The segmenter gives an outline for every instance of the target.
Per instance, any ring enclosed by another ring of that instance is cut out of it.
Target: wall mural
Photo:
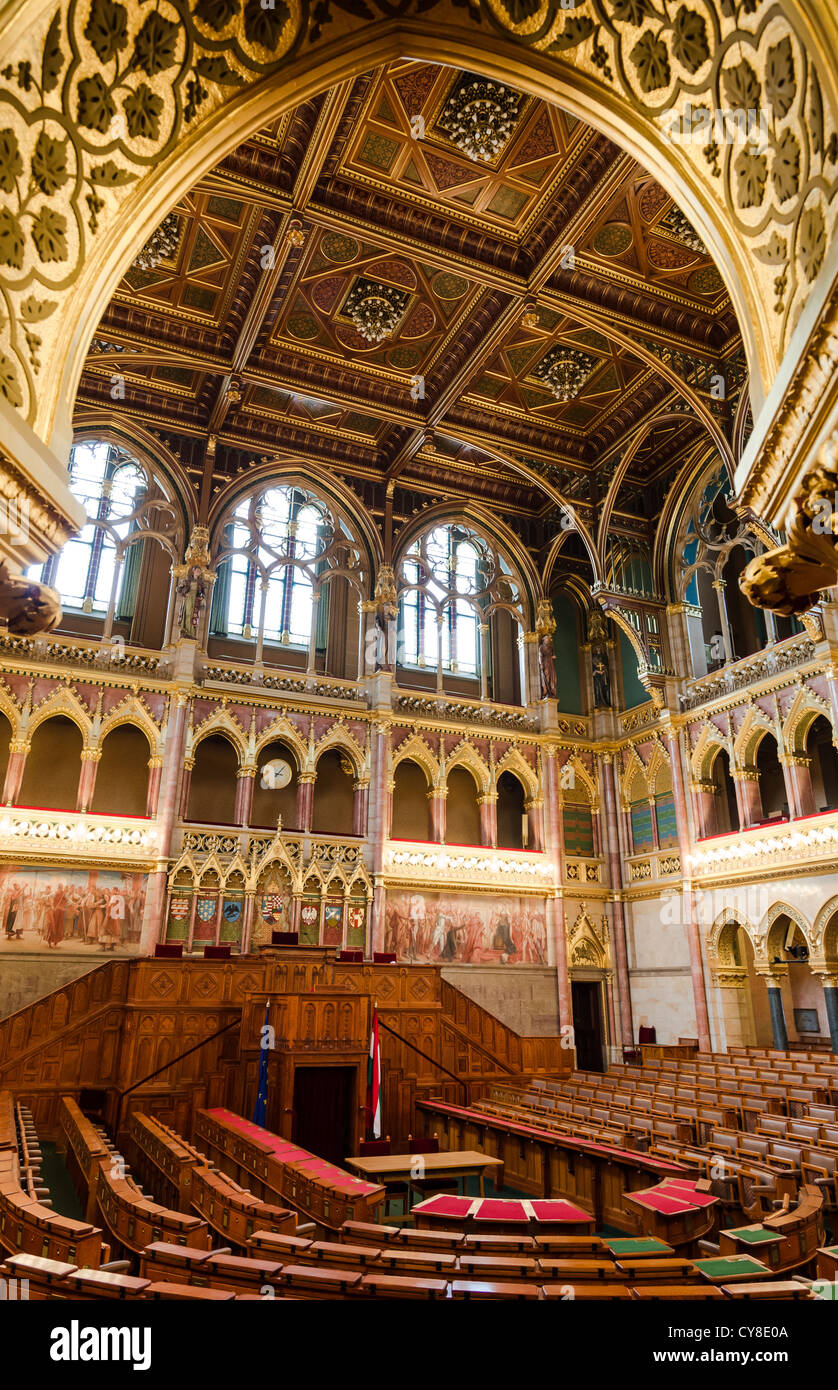
[[[464,894],[404,892],[387,894],[385,950],[394,952],[400,961],[425,963],[448,962],[498,964],[545,964],[547,959],[546,907],[542,899],[479,897]]]
[[[146,875],[93,869],[4,866],[0,870],[0,952],[24,952],[48,950],[138,952],[146,888]]]

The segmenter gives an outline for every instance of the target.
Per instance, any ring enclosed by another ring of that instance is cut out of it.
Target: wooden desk
[[[656,1044],[641,1044],[640,1049],[643,1063],[650,1059],[679,1060],[688,1060],[694,1058],[698,1051],[698,1044],[688,1043]]]
[[[401,1181],[411,1184],[411,1178],[426,1182],[436,1177],[453,1177],[459,1180],[475,1175],[479,1178],[480,1195],[484,1196],[484,1176],[489,1173],[493,1175],[495,1191],[499,1191],[503,1184],[503,1161],[475,1150],[464,1150],[418,1155],[402,1154],[346,1157],[345,1164],[371,1181],[384,1184]]]

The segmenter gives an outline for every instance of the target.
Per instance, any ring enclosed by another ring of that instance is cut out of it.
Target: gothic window
[[[413,542],[402,561],[399,573],[400,597],[399,665],[410,667],[429,667],[476,680],[489,655],[483,644],[492,612],[503,607],[520,619],[520,590],[505,559],[482,537],[461,525],[448,523],[435,527]]]
[[[296,485],[269,487],[239,502],[224,525],[214,597],[211,629],[214,634],[308,650],[313,636],[317,648],[325,645],[329,587],[326,581],[330,573],[353,574],[360,580],[360,555],[346,524],[332,513],[321,500]]]
[[[158,540],[175,527],[176,513],[165,488],[128,449],[100,438],[90,438],[77,442],[70,451],[69,488],[85,509],[87,520],[81,531],[43,565],[30,568],[27,574],[58,589],[64,608],[104,616],[113,603],[117,618],[129,618],[134,611],[143,539],[152,532]]]

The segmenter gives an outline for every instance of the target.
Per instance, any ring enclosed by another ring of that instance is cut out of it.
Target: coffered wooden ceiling
[[[340,86],[294,110],[235,150],[177,204],[178,250],[150,271],[132,267],[115,292],[92,345],[77,401],[80,417],[98,405],[113,410],[112,376],[125,378],[118,413],[157,431],[180,454],[206,506],[229,478],[265,456],[297,454],[336,471],[383,517],[388,482],[397,519],[443,497],[481,501],[504,513],[535,548],[548,542],[556,503],[494,456],[514,457],[595,513],[625,441],[639,423],[684,403],[680,379],[693,384],[692,422],[657,429],[636,455],[622,487],[613,524],[629,531],[648,530],[677,467],[706,432],[695,397],[730,434],[730,412],[745,377],[740,337],[724,286],[713,262],[660,185],[607,138],[556,108],[520,95],[510,137],[490,163],[476,163],[459,151],[445,128],[446,101],[466,77],[452,68],[400,62]],[[361,279],[398,291],[399,321],[383,342],[368,343],[351,323],[345,301]],[[538,363],[557,347],[585,353],[588,377],[572,401],[558,402],[537,374]],[[714,370],[725,374],[728,400],[712,401],[705,384]],[[526,305],[536,306],[537,324],[524,325]],[[675,380],[660,370],[660,357],[675,365]]]

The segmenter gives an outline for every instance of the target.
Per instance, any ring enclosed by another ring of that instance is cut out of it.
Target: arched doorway
[[[819,714],[811,725],[806,737],[805,750],[810,762],[809,766],[814,804],[817,811],[831,810],[838,808],[838,755],[833,740],[832,726],[825,716]]]
[[[354,769],[347,756],[336,749],[330,749],[323,753],[317,763],[317,776],[314,786],[312,829],[317,833],[340,835],[351,835],[353,831],[354,794],[353,789]]]
[[[760,740],[756,753],[756,766],[759,797],[756,820],[761,821],[788,819],[789,808],[784,775],[779,759],[777,741],[773,735],[766,733]]]
[[[235,822],[236,785],[239,762],[237,751],[229,739],[220,734],[210,734],[198,744],[190,779],[188,802],[185,819],[194,822],[231,825]]]
[[[713,800],[710,824],[705,833],[709,835],[734,832],[740,830],[740,820],[735,786],[730,771],[730,757],[725,749],[720,749],[714,759],[711,769],[711,776]]]
[[[454,767],[447,776],[446,819],[446,842],[453,845],[479,845],[481,841],[480,809],[477,800],[479,788],[471,772],[466,767]]]
[[[297,794],[298,772],[297,760],[290,748],[280,741],[273,741],[264,746],[258,755],[249,820],[251,827],[275,829],[280,815],[284,829],[297,827]]]
[[[146,816],[147,809],[149,744],[143,732],[135,726],[124,723],[108,733],[102,743],[102,753],[97,772],[91,811],[115,815]]]
[[[40,724],[32,735],[30,751],[27,755],[18,802],[22,807],[31,807],[74,810],[76,806],[80,774],[83,742],[81,729],[65,715],[56,715]]]

